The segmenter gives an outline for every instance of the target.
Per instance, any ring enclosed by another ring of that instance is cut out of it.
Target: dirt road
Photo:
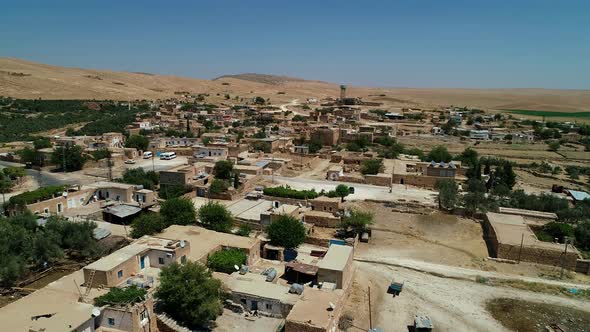
[[[373,321],[373,327],[380,327],[387,331],[408,331],[407,326],[412,324],[414,315],[418,313],[427,314],[433,321],[437,331],[508,331],[494,319],[486,309],[486,302],[491,299],[499,297],[516,298],[528,301],[562,305],[581,310],[588,310],[588,303],[584,301],[508,288],[490,286],[469,281],[460,280],[437,276],[408,269],[362,262],[354,262],[357,269],[350,300],[345,311],[354,312],[355,317],[354,326],[365,330],[369,327],[368,320],[368,302],[367,290],[371,287],[371,301]],[[405,282],[401,296],[393,297],[387,293],[387,288],[392,279]]]

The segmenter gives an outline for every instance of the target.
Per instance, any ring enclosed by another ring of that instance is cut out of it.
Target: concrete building
[[[175,240],[145,236],[125,247],[84,267],[84,282],[86,287],[117,287],[123,284],[137,284],[142,287],[149,286],[153,282],[159,273],[159,269],[173,262],[181,262],[186,260],[190,250],[190,243],[185,240]]]
[[[339,141],[340,133],[339,128],[334,128],[326,126],[322,126],[314,129],[311,135],[312,139],[321,141],[322,145],[326,146],[330,146],[337,145]]]
[[[469,136],[471,139],[482,140],[489,140],[490,136],[490,134],[489,130],[470,130],[469,135]]]
[[[338,331],[338,321],[342,312],[344,294],[342,290],[331,291],[314,289],[305,289],[301,298],[295,305],[287,317],[285,324],[285,332],[329,332]]]
[[[575,270],[579,253],[577,249],[571,245],[568,246],[567,254],[565,254],[565,244],[539,241],[522,216],[488,212],[486,216],[484,224],[484,236],[490,250],[495,257],[505,259],[516,261],[523,261],[541,264],[559,266],[563,266],[568,269]]]
[[[353,254],[354,248],[351,246],[332,244],[324,257],[317,265],[319,269],[318,272],[318,282],[327,282],[335,284],[337,289],[345,289],[348,287],[352,277],[353,271]]]

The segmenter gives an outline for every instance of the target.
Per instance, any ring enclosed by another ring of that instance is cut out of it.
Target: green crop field
[[[543,117],[541,116],[549,117],[572,118],[590,119],[590,111],[580,112],[564,112],[550,111],[532,110],[510,109],[504,109],[502,110],[517,114]]]

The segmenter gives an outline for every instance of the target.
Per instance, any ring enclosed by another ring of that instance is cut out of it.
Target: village
[[[217,331],[455,331],[498,331],[534,323],[521,309],[541,298],[543,303],[578,310],[569,316],[550,315],[534,322],[549,331],[582,330],[590,324],[586,313],[590,291],[590,244],[588,233],[588,125],[569,121],[553,122],[506,113],[452,106],[429,108],[393,106],[379,97],[352,96],[343,84],[337,96],[312,97],[276,105],[262,97],[243,98],[180,92],[176,98],[151,102],[118,102],[136,115],[123,132],[104,132],[99,135],[78,135],[79,127],[72,126],[40,136],[36,141],[4,143],[0,154],[5,219],[32,218],[40,229],[56,223],[93,224],[92,241],[108,249],[67,270],[55,259],[42,261],[27,273],[2,273],[2,304],[0,318],[6,330],[38,332],[65,331],[190,331],[208,328]],[[217,288],[210,302],[192,302],[178,291],[181,273],[199,274],[199,285]],[[59,271],[59,277],[36,290],[27,285]],[[514,315],[508,318],[502,310],[492,310],[495,301],[505,301]],[[91,101],[86,106],[99,110],[109,102]],[[202,312],[190,307],[196,303],[204,306]]]

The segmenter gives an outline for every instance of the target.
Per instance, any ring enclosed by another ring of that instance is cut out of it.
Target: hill
[[[66,99],[105,99],[124,100],[147,99],[151,100],[173,97],[184,91],[192,94],[209,93],[209,102],[223,102],[226,95],[245,99],[260,96],[271,99],[274,104],[287,103],[295,99],[303,101],[309,98],[337,97],[339,93],[339,85],[320,81],[313,81],[289,77],[253,73],[221,76],[213,80],[208,80],[155,74],[140,72],[122,72],[62,67],[9,58],[0,58],[0,96],[10,96],[20,98]],[[487,109],[508,109],[569,112],[590,111],[590,90],[509,89],[457,89],[405,88],[374,88],[349,86],[347,95],[384,103],[383,108],[405,106],[427,107],[449,105],[476,107]]]

